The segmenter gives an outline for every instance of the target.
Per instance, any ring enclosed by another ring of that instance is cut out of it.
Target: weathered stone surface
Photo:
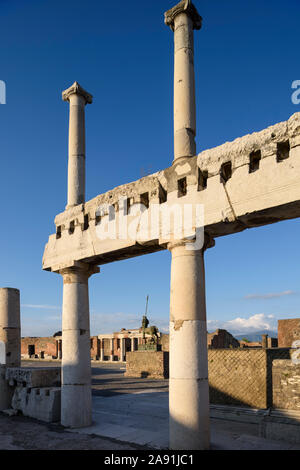
[[[6,375],[6,371],[7,369],[5,365],[0,365],[0,411],[2,411],[11,407],[11,402],[14,391],[14,387],[11,387],[8,383],[5,377]]]
[[[1,341],[0,342],[0,364],[5,365],[6,363],[6,346],[5,342]]]
[[[259,409],[265,409],[272,406],[272,365],[277,359],[282,358],[288,359],[290,355],[289,349],[245,349],[208,349],[208,372],[210,391],[210,403],[216,404],[249,407]]]
[[[14,384],[22,384],[26,388],[44,387],[48,387],[59,386],[61,381],[61,368],[50,368],[7,368],[6,373],[6,379],[9,383]]]
[[[60,421],[61,399],[61,388],[34,388],[28,389],[18,385],[15,390],[12,401],[12,409],[21,411],[24,416],[28,416],[46,422],[56,422]]]
[[[131,183],[120,186],[85,203],[81,204],[58,215],[55,220],[56,226],[61,228],[61,236],[51,235],[45,249],[43,261],[43,269],[57,271],[63,267],[73,266],[75,261],[88,261],[97,264],[103,264],[161,250],[167,247],[166,240],[156,236],[141,240],[130,238],[120,238],[119,223],[124,216],[129,224],[137,219],[137,214],[127,215],[118,207],[115,215],[116,231],[116,239],[98,239],[96,214],[101,204],[117,204],[121,197],[130,200],[131,206],[141,201],[141,194],[148,193],[150,208],[146,210],[151,213],[151,204],[159,202],[162,189],[166,192],[167,202],[161,202],[160,207],[188,204],[204,204],[204,222],[205,230],[212,238],[238,232],[248,228],[255,227],[300,216],[300,188],[298,182],[300,175],[300,144],[292,148],[294,135],[299,131],[300,113],[296,113],[288,121],[274,125],[262,131],[237,139],[230,143],[202,152],[197,156],[180,161],[169,168]],[[290,141],[290,158],[277,162],[277,144]],[[233,176],[225,183],[220,180],[220,170],[225,162],[231,162]],[[257,151],[261,152],[260,168],[250,173],[250,154]],[[208,175],[206,188],[198,191],[198,170],[206,171]],[[178,197],[178,182],[180,178],[187,178],[187,194],[183,197]],[[90,226],[84,231],[84,216],[88,216]],[[69,226],[74,221],[74,232],[69,234]],[[106,223],[108,216],[101,217],[101,223]]]
[[[264,438],[269,439],[283,441],[287,442],[291,444],[300,444],[300,411],[295,411],[285,410],[283,411],[275,410],[270,412],[270,414],[264,417],[262,422],[260,426],[260,436]]]
[[[294,341],[300,340],[300,318],[293,319],[278,320],[278,347],[291,347]]]
[[[275,360],[273,363],[273,407],[280,409],[296,410],[300,411],[300,364],[293,364],[293,362],[289,360]]]
[[[136,351],[132,352],[126,352],[126,371],[124,375],[128,377],[139,377],[161,379],[168,378],[169,374],[169,353],[161,351]]]

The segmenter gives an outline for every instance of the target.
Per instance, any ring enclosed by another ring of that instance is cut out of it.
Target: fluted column
[[[174,161],[184,157],[196,156],[196,145],[195,141],[196,129],[195,79],[194,66],[194,38],[193,29],[201,29],[202,21],[203,20],[190,0],[184,0],[165,13],[165,23],[170,26],[174,34]]]
[[[80,263],[73,267],[67,268],[60,271],[64,281],[63,294],[62,342],[62,381],[61,404],[61,424],[67,427],[82,427],[91,425],[92,419],[91,386],[90,330],[89,307],[88,278],[93,274],[99,272],[99,268]]]
[[[170,426],[170,449],[177,450],[204,450],[209,448],[210,439],[209,410],[208,364],[207,343],[206,305],[205,296],[205,280],[203,250],[194,251],[187,250],[184,242],[169,243],[168,247],[172,255],[170,303],[170,389],[169,396]]]
[[[63,100],[68,101],[70,105],[69,118],[69,147],[68,170],[68,196],[67,209],[85,202],[85,105],[88,103],[92,103],[92,96],[88,93],[75,81],[73,85],[62,93]]]

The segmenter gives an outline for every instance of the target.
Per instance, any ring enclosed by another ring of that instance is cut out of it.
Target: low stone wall
[[[169,374],[169,353],[165,351],[137,351],[133,352],[126,352],[126,371],[124,375],[128,377],[141,377],[148,378],[163,379],[168,378]]]
[[[230,405],[263,409],[272,407],[272,365],[275,359],[288,359],[290,356],[290,349],[243,349],[208,349],[208,363],[210,394],[210,403],[217,404]]]
[[[278,409],[299,410],[300,412],[300,364],[295,364],[289,360],[275,360],[273,363],[273,407]]]

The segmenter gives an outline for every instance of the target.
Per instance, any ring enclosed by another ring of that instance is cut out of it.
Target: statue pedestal
[[[169,352],[163,351],[153,350],[140,350],[140,347],[138,351],[131,352],[127,352],[126,357],[126,371],[124,375],[127,377],[135,377],[157,379],[167,379],[169,376]],[[151,346],[149,345],[139,345],[142,346]],[[158,345],[150,345],[155,347]]]

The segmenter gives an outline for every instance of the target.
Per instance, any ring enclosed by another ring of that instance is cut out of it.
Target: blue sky
[[[173,152],[172,102],[173,98],[173,34],[163,23],[163,13],[175,4],[174,0],[115,2],[50,0],[0,0],[1,11],[0,30],[1,52],[0,80],[6,81],[7,103],[0,106],[0,138],[2,221],[0,236],[0,285],[20,288],[21,292],[23,335],[51,335],[61,327],[62,280],[59,275],[41,271],[43,249],[49,235],[54,232],[53,218],[66,206],[68,105],[61,100],[61,92],[76,80],[94,96],[94,103],[86,108],[87,140],[87,200],[124,182],[134,181],[147,172],[153,172],[171,165]],[[249,0],[194,0],[203,20],[203,29],[195,34],[195,62],[197,105],[197,152],[215,146],[289,118],[300,106],[291,103],[291,82],[300,79],[299,40],[300,3],[296,0],[264,2]],[[250,331],[268,326],[274,328],[278,318],[300,317],[300,252],[298,248],[300,236],[300,221],[294,220],[217,239],[215,248],[206,251],[207,311],[210,331],[221,325],[235,331]],[[149,315],[152,323],[167,329],[169,310],[170,253],[163,252],[105,266],[90,281],[90,298],[92,334],[139,326],[144,309],[146,294],[150,294]]]

